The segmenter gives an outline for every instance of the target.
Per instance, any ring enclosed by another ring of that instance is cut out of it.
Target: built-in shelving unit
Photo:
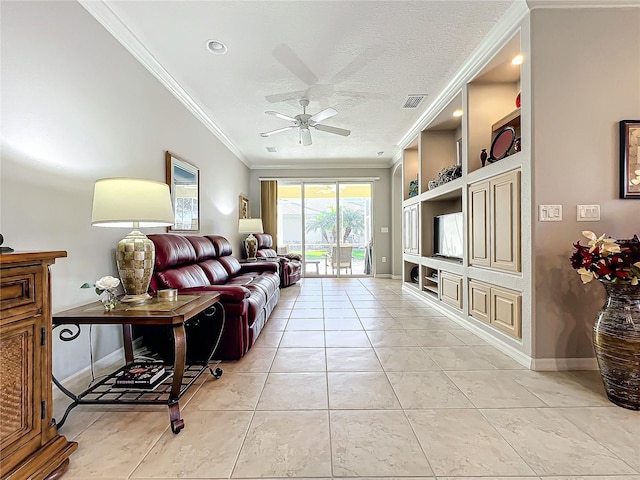
[[[523,129],[522,115],[530,115],[527,105],[519,105],[521,90],[528,85],[521,75],[521,66],[511,62],[521,52],[520,31],[495,49],[493,55],[466,79],[441,109],[425,120],[425,126],[403,152],[404,193],[403,197],[404,283],[429,301],[435,302],[461,320],[508,344],[511,349],[526,351],[522,334],[522,304],[528,304],[529,291],[525,291],[521,263],[521,181],[529,181],[530,174],[525,162],[529,156],[529,133]],[[462,211],[464,220],[462,258],[457,260],[434,256],[434,218],[438,216]],[[513,127],[519,145],[513,142],[505,157],[498,160],[491,158],[492,142],[505,127]],[[450,175],[448,181],[437,185],[440,172],[452,172],[458,166],[458,176]],[[483,167],[480,153],[485,149],[489,158]],[[409,192],[410,184],[417,181],[418,191]],[[420,272],[417,286],[412,280],[415,276],[416,266]],[[482,255],[486,255],[487,261],[483,263]]]
[[[424,266],[422,267],[423,277],[423,283],[422,290],[427,293],[438,298],[439,292],[439,270],[430,267]]]

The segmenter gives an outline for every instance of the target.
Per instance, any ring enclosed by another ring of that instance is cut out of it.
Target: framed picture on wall
[[[240,195],[239,200],[239,218],[241,219],[245,219],[250,218],[250,213],[249,202],[248,198],[244,197],[245,196]]]
[[[620,123],[620,198],[627,199],[640,199],[640,120],[622,120]]]
[[[175,224],[167,229],[170,231],[191,232],[199,232],[199,170],[196,166],[168,151],[166,153],[166,176],[170,189],[175,218]]]

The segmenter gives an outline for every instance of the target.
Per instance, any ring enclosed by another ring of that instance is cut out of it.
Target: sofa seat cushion
[[[272,258],[277,259],[278,257],[277,252],[274,250],[270,248],[265,248],[263,249],[257,250],[256,255],[256,257],[268,258]]]
[[[254,275],[240,275],[229,278],[226,284],[229,285],[235,285],[248,286],[252,283],[254,279]]]
[[[256,285],[264,289],[265,292],[268,298],[279,288],[279,276],[274,274],[262,274],[255,276],[250,286]]]

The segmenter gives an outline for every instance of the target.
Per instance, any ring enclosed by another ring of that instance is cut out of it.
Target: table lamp
[[[147,292],[153,271],[155,259],[155,247],[152,241],[139,231],[139,227],[153,227],[170,226],[174,224],[174,216],[168,184],[150,180],[130,178],[106,178],[95,181],[92,216],[92,225],[106,227],[126,227],[134,229],[118,243],[116,254],[117,267],[125,293],[122,302],[143,303],[151,298]]]
[[[257,244],[257,240],[253,234],[254,233],[263,233],[263,226],[260,218],[239,219],[239,234],[249,234],[245,240],[245,249],[247,253],[247,261],[256,261]]]

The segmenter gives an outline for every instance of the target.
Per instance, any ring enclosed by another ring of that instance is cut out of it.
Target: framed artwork
[[[245,196],[240,195],[239,200],[239,219],[245,219],[250,218],[250,213],[249,202],[248,198],[244,197]]]
[[[170,188],[172,203],[174,209],[175,221],[174,225],[168,228],[169,231],[192,232],[199,232],[199,169],[194,165],[168,151],[166,153],[166,174],[167,182]]]
[[[620,198],[627,199],[640,199],[640,120],[622,120],[620,123]]]

